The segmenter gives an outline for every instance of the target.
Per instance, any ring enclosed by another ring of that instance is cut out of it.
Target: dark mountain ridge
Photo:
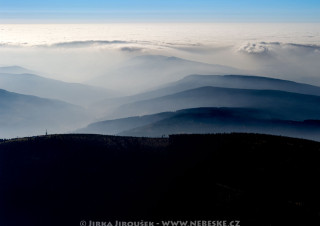
[[[260,90],[274,90],[298,93],[300,94],[304,94],[320,96],[320,87],[314,86],[308,84],[298,83],[290,81],[259,76],[233,75],[189,75],[182,79],[174,82],[163,85],[153,90],[130,96],[104,100],[92,106],[99,109],[102,112],[108,112],[124,104],[150,99],[157,98],[189,90],[206,86],[225,88],[247,89]]]
[[[293,81],[285,80],[274,78],[260,76],[246,75],[212,75],[214,76],[206,75],[190,75],[177,82],[171,85],[180,85],[191,86],[187,89],[194,88],[204,86],[213,86],[217,87],[245,89],[266,90],[275,90],[291,92],[303,94],[315,95],[320,96],[320,87],[302,83],[298,83]]]
[[[278,135],[308,139],[320,141],[320,121],[318,120],[292,121],[275,119],[273,115],[267,112],[254,109],[234,108],[198,108],[196,109],[188,109],[177,111],[174,115],[150,124],[135,128],[119,133],[119,135],[125,136],[160,137],[164,135],[177,134],[189,134],[228,133],[233,132],[254,133]]]
[[[2,182],[0,189],[0,225],[59,225],[79,224],[81,220],[106,221],[151,220],[155,221],[170,220],[240,220],[240,225],[260,225],[264,226],[276,224],[305,225],[319,225],[320,201],[318,178],[320,170],[318,162],[320,146],[318,142],[282,137],[252,134],[217,134],[215,135],[176,135],[166,139],[159,139],[90,135],[53,135],[0,141],[0,178]]]
[[[136,136],[137,137],[160,137],[172,134],[191,134],[195,133],[199,134],[214,133],[245,132],[279,135],[317,140],[319,141],[320,133],[320,120],[305,120],[301,121],[283,120],[277,119],[277,115],[271,113],[265,110],[242,108],[195,108],[191,109],[185,109],[173,112],[166,112],[158,114],[104,121],[93,123],[84,128],[75,131],[75,133],[103,134],[108,135]]]
[[[205,107],[222,107],[245,108],[254,108],[268,111],[277,116],[278,119],[291,120],[320,119],[320,97],[318,96],[294,93],[275,90],[260,90],[244,89],[224,88],[207,86],[189,90],[161,97],[131,103],[120,106],[113,114],[114,116],[121,117],[151,114],[168,111],[173,111],[190,108]]]
[[[75,133],[101,134],[108,135],[115,135],[124,131],[132,129],[149,124],[153,123],[155,122],[169,117],[175,115],[175,113],[171,112],[166,112],[153,115],[136,116],[136,117],[123,118],[112,120],[101,121],[89,124],[87,127],[80,129],[76,130]]]

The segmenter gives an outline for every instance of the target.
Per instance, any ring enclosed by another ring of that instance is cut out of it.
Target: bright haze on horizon
[[[116,89],[131,90],[128,86],[112,86],[115,76],[107,78],[120,68],[127,67],[133,57],[147,55],[155,55],[172,56],[188,60],[211,64],[216,64],[234,68],[236,70],[214,71],[205,71],[206,74],[235,74],[233,73],[266,76],[319,85],[320,39],[320,3],[316,1],[254,1],[250,0],[236,1],[183,1],[179,0],[167,1],[147,1],[143,0],[133,1],[124,0],[120,1],[40,1],[36,0],[26,1],[15,0],[11,1],[0,1],[0,66],[18,65],[38,72],[43,76],[63,81],[87,83]],[[91,81],[103,77],[109,83]]]

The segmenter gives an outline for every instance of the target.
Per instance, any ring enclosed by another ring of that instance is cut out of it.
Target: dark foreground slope
[[[320,155],[320,143],[290,138],[250,134],[228,134],[224,135],[178,135],[165,139],[137,138],[94,135],[57,135],[20,139],[0,142],[0,224],[4,226],[11,225],[79,225],[81,220],[107,221],[114,220],[163,220],[167,219],[192,220],[240,220],[242,225],[312,225],[319,223],[320,199],[318,178],[320,173],[319,159]]]

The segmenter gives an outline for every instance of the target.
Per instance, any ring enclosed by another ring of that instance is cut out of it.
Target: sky
[[[86,23],[87,22],[193,22],[320,22],[320,0],[216,0],[152,0],[120,0],[116,1],[112,0],[48,0],[0,0],[0,23],[19,23],[74,22]]]

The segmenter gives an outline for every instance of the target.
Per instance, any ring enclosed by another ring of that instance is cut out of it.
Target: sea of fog
[[[174,56],[183,59],[205,63],[222,65],[238,69],[239,74],[251,74],[279,78],[320,85],[320,65],[320,24],[266,24],[245,24],[239,23],[235,24],[223,23],[218,24],[210,23],[194,23],[168,24],[155,23],[137,24],[129,23],[125,24],[116,23],[112,24],[0,24],[0,66],[8,66],[15,65],[22,66],[37,72],[47,77],[70,82],[81,82],[85,83],[97,77],[110,74],[120,68],[126,67],[133,57],[147,55],[153,55]],[[235,73],[233,69],[230,73]]]
[[[319,44],[320,38],[320,25],[315,23],[305,24],[257,24],[253,23],[249,24],[243,24],[239,23],[235,24],[224,23],[216,24],[208,23],[196,24],[185,23],[175,24],[151,24],[121,24],[115,23],[113,24],[4,24],[0,25],[0,38],[1,45],[20,45],[24,46],[51,45],[56,43],[77,41],[98,40],[120,40],[130,42],[137,42],[142,44],[169,45],[200,45],[231,45],[249,41],[262,42],[260,41],[271,42],[284,42],[304,44]]]

